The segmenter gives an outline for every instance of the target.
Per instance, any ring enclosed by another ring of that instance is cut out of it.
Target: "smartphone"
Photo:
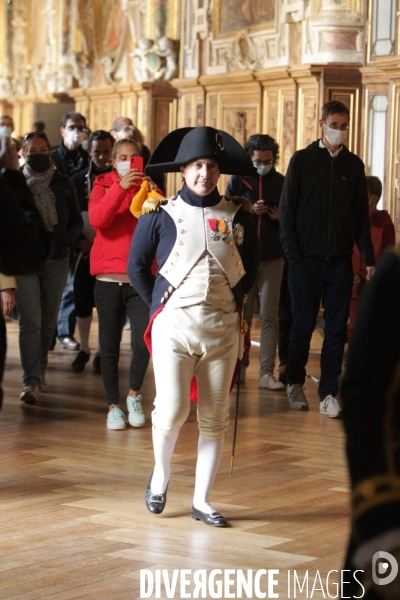
[[[139,156],[132,156],[130,159],[130,167],[136,169],[141,173],[143,173],[144,169],[144,164],[143,157]]]

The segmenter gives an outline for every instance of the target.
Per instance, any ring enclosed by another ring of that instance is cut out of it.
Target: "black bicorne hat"
[[[187,127],[178,129],[167,134],[160,142],[153,152],[145,169],[145,173],[149,175],[154,173],[179,172],[182,166],[197,159],[204,158],[215,159],[218,163],[221,174],[251,175],[255,173],[254,167],[240,144],[228,133],[206,126],[199,127]]]

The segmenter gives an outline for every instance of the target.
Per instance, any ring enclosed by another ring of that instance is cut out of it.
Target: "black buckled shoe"
[[[168,485],[164,493],[155,495],[151,491],[151,484],[153,473],[152,473],[149,480],[145,494],[145,500],[147,508],[151,513],[156,514],[161,514],[165,508],[166,502],[167,493]]]
[[[199,520],[207,525],[217,527],[223,527],[227,526],[227,522],[225,518],[221,514],[216,511],[209,513],[205,513],[199,510],[192,506],[191,518],[195,520]]]

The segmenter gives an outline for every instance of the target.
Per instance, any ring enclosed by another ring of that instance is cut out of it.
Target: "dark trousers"
[[[341,373],[343,354],[346,337],[347,323],[353,278],[351,261],[332,264],[321,260],[311,259],[305,259],[302,263],[289,263],[288,280],[292,310],[293,322],[289,344],[289,351],[287,371],[289,384],[299,383],[304,384],[311,338],[315,325],[320,305],[322,300],[324,311],[325,333],[321,356],[321,373],[318,393],[321,401],[329,394],[336,396],[339,389],[339,377]]]
[[[132,357],[129,372],[129,388],[133,390],[140,390],[149,362],[149,353],[145,344],[143,336],[149,321],[149,308],[130,284],[126,283],[122,284],[96,280],[95,287],[95,301],[98,314],[99,326],[99,335],[101,351],[101,372],[107,401],[109,405],[119,404],[119,382],[118,365],[120,353],[120,346],[122,331],[122,322],[124,314],[128,315],[131,325],[131,337]]]
[[[285,258],[280,291],[279,314],[279,325],[278,348],[278,354],[280,363],[279,366],[286,366],[288,362],[289,342],[292,324],[293,322],[292,315],[290,294],[288,284],[288,262]]]
[[[74,281],[74,299],[76,316],[80,318],[85,318],[92,315],[92,310],[95,305],[94,296],[94,290],[96,278],[90,274],[90,266],[89,255],[81,254],[78,258]]]

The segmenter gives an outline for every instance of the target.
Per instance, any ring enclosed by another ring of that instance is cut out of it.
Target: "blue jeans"
[[[69,262],[69,257],[48,262],[43,272],[36,275],[24,275],[16,277],[17,287],[15,294],[19,317],[19,339],[21,362],[23,370],[23,385],[40,385],[41,379],[45,374],[49,350],[55,331],[58,313],[62,292],[67,275]]]
[[[323,304],[325,325],[325,335],[321,355],[321,373],[318,393],[321,401],[328,395],[336,396],[339,390],[339,379],[341,372],[344,347],[346,339],[347,323],[353,278],[351,260],[335,264],[331,264],[321,260],[311,259],[306,259],[299,263],[289,263],[288,280],[291,299],[293,322],[290,336],[287,372],[289,384],[299,383],[304,385],[311,338],[316,322],[321,300]]]
[[[62,293],[57,320],[57,336],[60,340],[66,337],[73,336],[75,330],[76,320],[74,296],[75,261],[77,260],[73,254],[69,259],[69,269]]]

